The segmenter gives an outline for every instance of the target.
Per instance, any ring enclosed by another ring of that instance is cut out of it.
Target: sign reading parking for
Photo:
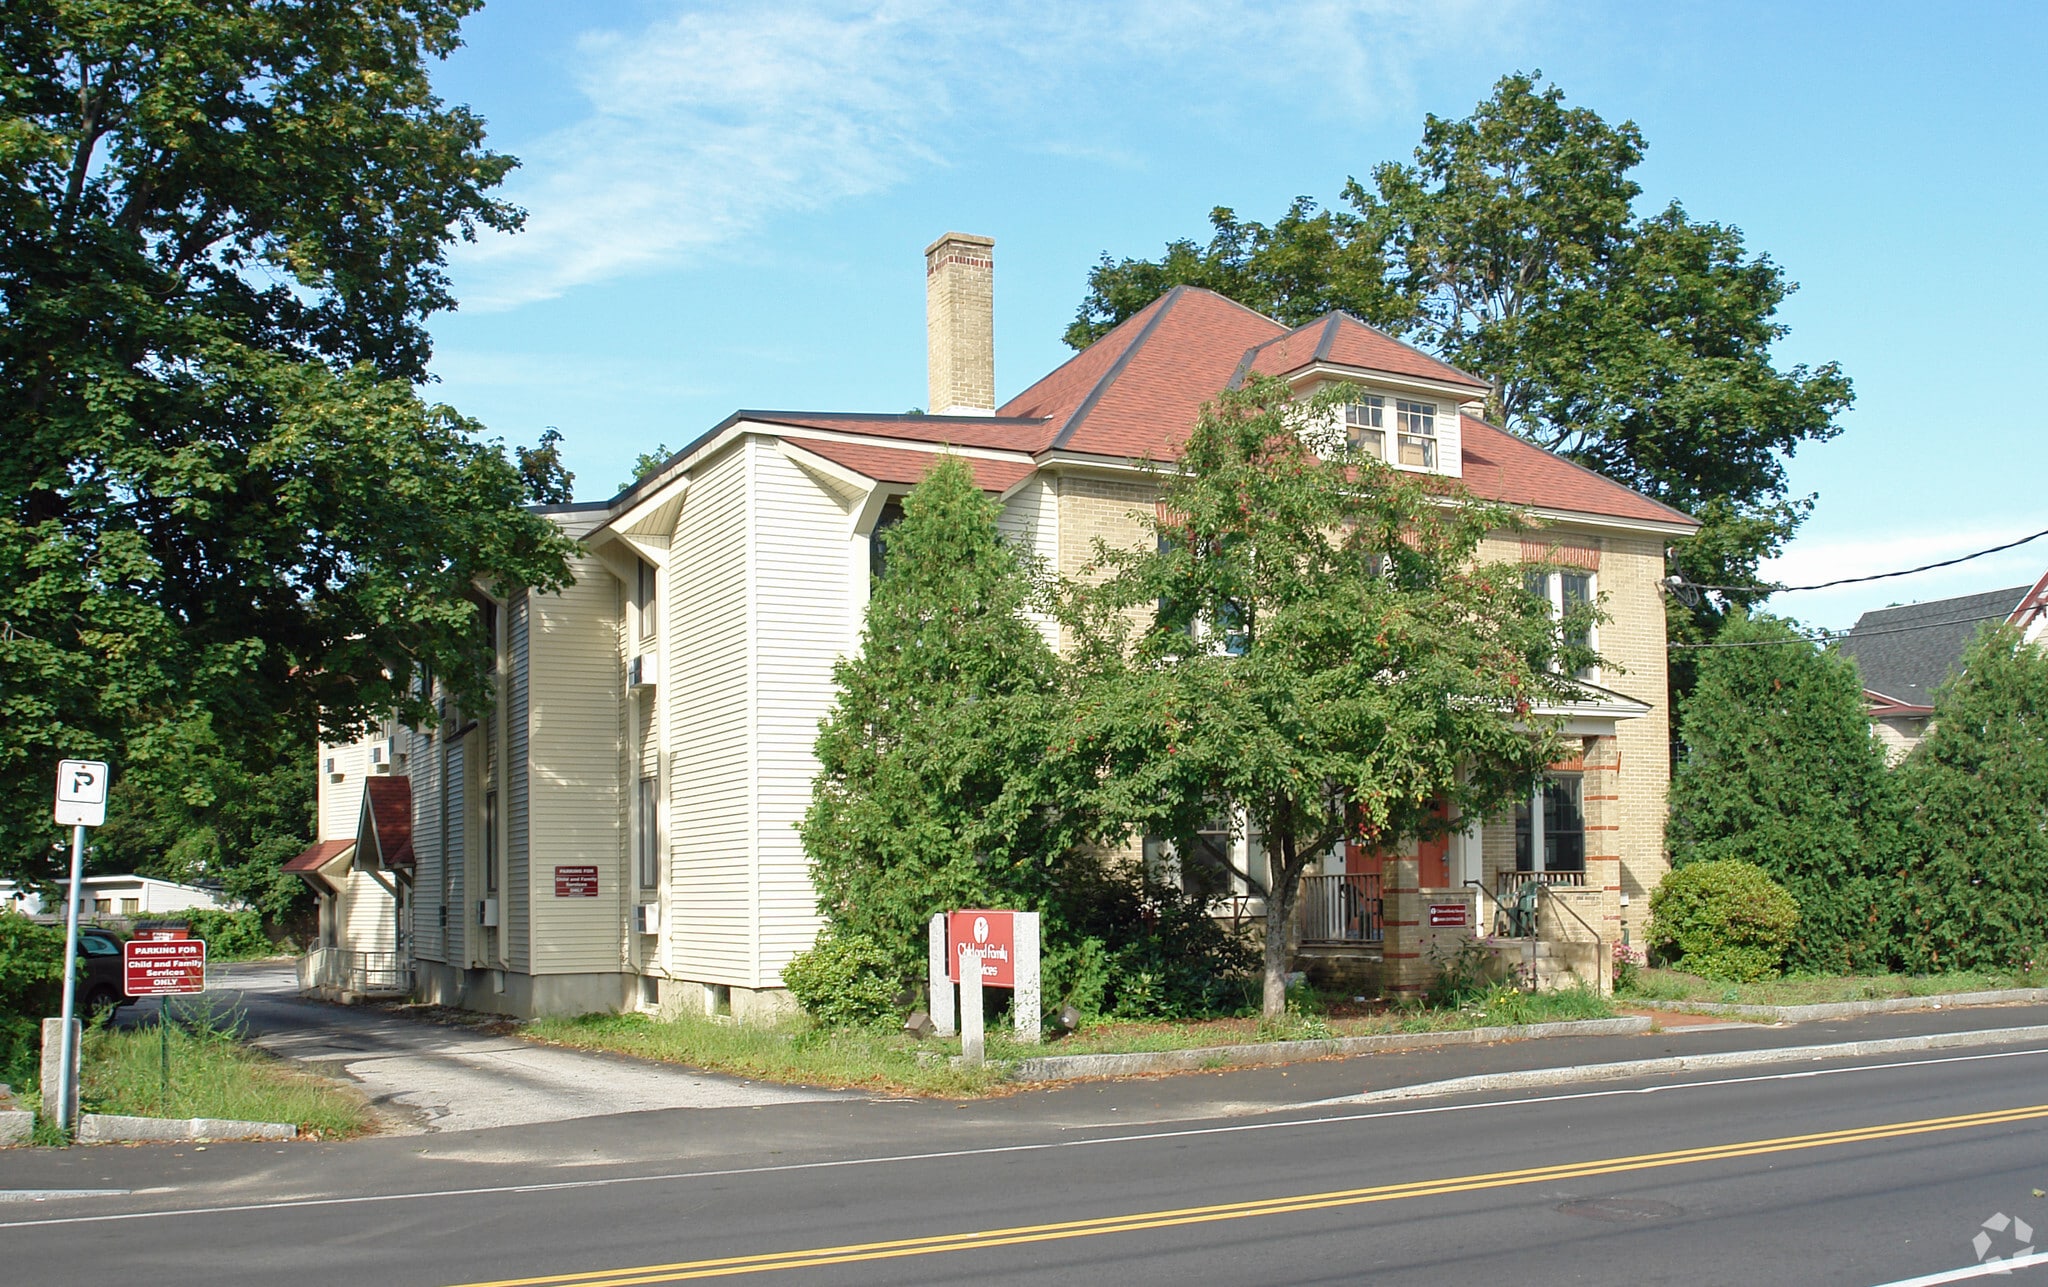
[[[109,771],[107,763],[94,761],[62,760],[60,764],[56,789],[54,817],[59,825],[97,827],[104,823]]]
[[[205,991],[206,943],[198,939],[134,939],[124,944],[124,991],[131,997],[193,994]]]

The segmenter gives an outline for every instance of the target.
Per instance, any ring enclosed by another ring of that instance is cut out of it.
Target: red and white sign
[[[948,979],[956,983],[960,981],[963,956],[970,952],[980,954],[982,982],[985,987],[1015,988],[1015,946],[1013,913],[1008,911],[965,910],[951,913],[948,922],[950,950],[948,956]]]
[[[190,936],[189,929],[181,926],[151,928],[140,931],[135,937],[142,941],[159,941],[188,940]]]
[[[131,997],[191,994],[205,991],[206,944],[202,939],[134,939],[124,944],[124,991]]]
[[[1468,904],[1462,903],[1433,903],[1428,906],[1428,918],[1427,922],[1430,927],[1464,927],[1470,925],[1470,914]]]
[[[572,866],[555,866],[554,871],[555,898],[595,898],[599,896],[599,868],[594,865],[576,865]]]

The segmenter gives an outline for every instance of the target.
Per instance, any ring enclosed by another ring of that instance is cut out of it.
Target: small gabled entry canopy
[[[1564,732],[1569,735],[1590,736],[1613,736],[1617,722],[1646,716],[1652,708],[1649,704],[1621,693],[1581,680],[1576,680],[1577,695],[1562,702],[1537,704],[1530,713],[1544,717],[1561,717],[1565,722]]]
[[[356,843],[354,868],[374,875],[388,871],[410,872],[415,864],[411,835],[411,802],[409,778],[402,776],[372,777],[366,781]]]
[[[349,867],[349,860],[356,847],[355,839],[318,841],[283,865],[282,871],[300,876],[319,893],[330,893],[338,888]]]

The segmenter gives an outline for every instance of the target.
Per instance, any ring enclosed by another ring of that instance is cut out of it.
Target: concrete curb
[[[1318,1102],[1311,1107],[1370,1104],[1471,1093],[1576,1084],[1586,1082],[1840,1058],[1853,1058],[1963,1047],[2012,1044],[2048,1040],[2048,1024],[2017,1028],[1984,1030],[1817,1045],[1757,1049],[1477,1075],[1368,1092]]]
[[[1392,1034],[1195,1048],[1169,1051],[1034,1057],[1013,1062],[1006,1077],[1015,1082],[1042,1082],[1278,1064],[1338,1056],[1551,1037],[1633,1035],[1649,1031],[1653,1021],[1645,1015],[1619,1018],[1469,1029],[1432,1033]]]
[[[1700,1002],[1642,1002],[1630,998],[1626,1003],[1655,1009],[1794,1023],[1886,1013],[1960,1007],[2023,1003],[2048,1003],[2048,988],[2002,990],[1788,1006],[1770,1006]]]
[[[287,1124],[203,1118],[171,1119],[95,1114],[81,1114],[76,1137],[80,1143],[154,1141],[239,1140],[291,1140],[297,1137],[297,1126]]]
[[[36,1114],[31,1111],[0,1111],[0,1147],[18,1144],[27,1144],[32,1140]]]

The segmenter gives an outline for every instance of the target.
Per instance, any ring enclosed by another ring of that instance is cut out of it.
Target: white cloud
[[[516,150],[524,161],[505,194],[530,212],[524,233],[457,246],[453,260],[465,308],[487,312],[545,299],[582,285],[678,264],[746,238],[774,217],[885,189],[940,166],[969,138],[1021,137],[1026,148],[1127,161],[1132,143],[1115,137],[1120,103],[1142,96],[1208,113],[1244,94],[1297,109],[1304,125],[1407,106],[1414,94],[1409,68],[1428,58],[1466,57],[1517,29],[1523,5],[1460,0],[1315,0],[1301,4],[1148,0],[1118,5],[1061,0],[969,7],[918,0],[883,0],[868,5],[711,5],[661,18],[640,31],[593,31],[580,40],[570,62],[588,111],[580,120]]]

